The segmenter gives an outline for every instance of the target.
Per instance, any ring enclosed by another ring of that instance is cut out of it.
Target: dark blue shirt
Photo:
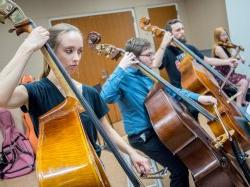
[[[185,54],[180,48],[176,47],[170,45],[166,48],[163,59],[162,64],[160,67],[160,69],[165,68],[168,74],[170,81],[170,83],[176,87],[181,88],[181,74],[177,68],[176,66],[176,62],[182,60]],[[191,45],[187,44],[185,44],[189,49],[202,59],[204,59],[204,55],[195,47]]]
[[[27,84],[24,85],[28,91],[29,99],[29,112],[33,122],[36,135],[38,135],[39,131],[39,123],[38,118],[42,115],[49,111],[49,110],[63,102],[65,98],[53,83],[49,79],[45,78],[42,80]],[[91,107],[95,113],[100,120],[108,111],[107,105],[105,103],[101,98],[97,90],[91,87],[82,84],[82,90],[83,96]],[[80,116],[82,121],[85,129],[90,140],[98,154],[101,148],[96,144],[97,136],[97,132],[89,116],[84,112],[80,114]]]

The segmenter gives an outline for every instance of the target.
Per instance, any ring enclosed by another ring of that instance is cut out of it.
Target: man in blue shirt
[[[128,51],[120,62],[118,66],[103,86],[101,95],[105,102],[110,103],[117,103],[121,111],[126,132],[128,136],[129,143],[135,148],[140,150],[154,160],[158,162],[165,167],[167,167],[171,173],[171,187],[185,187],[189,186],[188,174],[188,170],[185,165],[162,144],[154,131],[151,124],[144,105],[144,101],[153,86],[153,81],[146,76],[137,68],[136,63],[140,62],[150,67],[152,66],[154,58],[154,52],[150,44],[147,40],[139,38],[132,38],[127,43],[124,50]],[[216,99],[210,96],[203,96],[181,89],[179,91],[185,94],[195,100],[204,103],[202,104],[216,103]]]

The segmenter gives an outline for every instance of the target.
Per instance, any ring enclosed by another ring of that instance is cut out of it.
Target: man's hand
[[[217,99],[212,96],[200,95],[202,96],[199,96],[198,100],[201,104],[206,105],[217,104]]]
[[[131,66],[132,65],[137,64],[139,62],[136,58],[136,56],[132,53],[126,52],[124,55],[124,56],[121,60],[118,66],[122,68],[123,69],[125,69]]]

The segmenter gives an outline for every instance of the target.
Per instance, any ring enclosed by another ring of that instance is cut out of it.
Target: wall
[[[228,25],[226,15],[225,1],[223,0],[185,0],[185,4],[187,19],[188,28],[186,30],[190,31],[189,32],[189,41],[194,44],[200,49],[208,49],[212,47],[213,41],[213,31],[216,27],[221,26],[228,28]]]
[[[245,51],[241,53],[244,57],[246,60],[246,64],[250,64],[250,37],[249,33],[250,29],[250,26],[248,18],[249,14],[250,1],[248,0],[236,0],[238,1],[231,0],[227,0],[225,1],[226,3],[227,15],[229,22],[229,29],[230,35],[232,42],[238,45],[242,45],[245,49]],[[250,68],[249,66],[240,64],[240,66],[237,70],[244,73],[250,77]]]

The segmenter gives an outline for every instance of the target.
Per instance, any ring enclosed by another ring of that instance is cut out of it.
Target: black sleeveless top
[[[160,67],[160,69],[165,68],[168,74],[170,81],[170,83],[176,87],[181,88],[181,74],[177,68],[176,66],[176,62],[179,61],[179,62],[184,58],[185,54],[180,48],[171,45],[167,47],[164,53],[162,64]],[[198,56],[202,59],[204,59],[204,55],[194,46],[189,44],[185,44],[186,47],[188,48]]]
[[[231,53],[227,50],[228,49],[223,46],[219,45],[223,50],[226,54],[228,58],[232,57]],[[221,58],[217,56],[217,55],[213,55],[216,57],[214,58]]]
[[[63,102],[65,98],[58,89],[48,78],[44,78],[44,79],[27,84],[24,85],[28,92],[29,100],[29,112],[33,122],[36,135],[38,136],[39,130],[39,123],[38,118],[42,115],[49,111],[49,110]],[[108,108],[106,104],[102,99],[96,89],[86,85],[82,85],[82,90],[83,96],[91,107],[95,113],[98,118],[100,119],[106,115],[108,111]],[[100,155],[101,150],[98,144],[96,144],[97,138],[97,132],[92,121],[91,121],[89,116],[84,112],[80,114],[80,116],[82,121],[84,125],[84,129],[85,129],[90,140],[98,155]]]

